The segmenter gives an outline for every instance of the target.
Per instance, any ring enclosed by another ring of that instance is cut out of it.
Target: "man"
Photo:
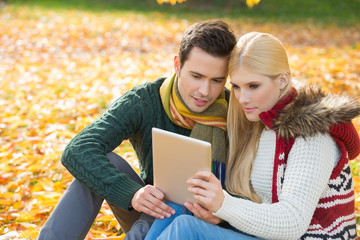
[[[213,159],[220,163],[226,159],[225,134],[227,105],[224,88],[227,76],[227,66],[230,53],[236,43],[236,38],[226,23],[219,20],[210,20],[194,24],[185,31],[180,46],[179,55],[174,57],[174,66],[175,74],[165,79],[161,79],[138,86],[129,91],[114,102],[105,113],[79,133],[68,145],[64,151],[61,160],[63,164],[76,179],[70,185],[40,232],[39,239],[84,239],[99,211],[103,200],[107,201],[123,230],[127,233],[137,219],[150,217],[161,218],[170,217],[175,211],[163,202],[164,194],[153,186],[152,149],[151,128],[155,127],[192,137],[208,141],[213,144]],[[124,159],[111,152],[125,139],[129,139],[138,157],[140,166],[140,178]],[[194,205],[193,214],[211,222],[212,214],[199,206]],[[137,224],[137,229],[133,229],[126,235],[127,239],[143,239],[141,224]]]

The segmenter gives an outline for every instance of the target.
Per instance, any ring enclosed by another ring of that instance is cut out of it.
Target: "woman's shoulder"
[[[312,146],[316,145],[320,146],[327,146],[331,147],[336,146],[336,142],[330,133],[317,133],[313,135],[306,137],[299,137],[295,138],[294,145],[294,146],[299,145],[307,145]]]
[[[334,156],[337,161],[341,154],[341,151],[339,146],[335,139],[328,133],[318,133],[313,136],[308,137],[306,138],[300,137],[295,139],[294,145],[292,146],[292,150],[296,149],[299,153],[301,155],[307,154],[311,154],[315,156],[325,156],[327,155]]]

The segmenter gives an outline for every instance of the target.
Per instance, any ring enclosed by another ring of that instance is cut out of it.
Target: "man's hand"
[[[131,201],[131,204],[134,209],[140,212],[143,212],[147,214],[156,218],[162,219],[166,217],[168,218],[173,214],[176,212],[170,207],[163,202],[164,196],[164,195],[160,190],[155,187],[150,185],[146,185],[146,186],[138,190],[134,195]]]
[[[195,217],[196,217],[203,220],[203,221],[216,225],[223,221],[223,220],[213,215],[212,212],[202,207],[200,204],[196,203],[185,202],[184,205],[187,209],[193,213]]]

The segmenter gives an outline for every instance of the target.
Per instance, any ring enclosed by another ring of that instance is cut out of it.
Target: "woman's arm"
[[[246,200],[233,197],[225,192],[225,197],[221,207],[213,214],[227,221],[232,225],[242,231],[262,238],[271,239],[298,239],[305,233],[310,223],[320,197],[326,188],[329,179],[336,162],[340,155],[337,145],[329,135],[319,135],[305,139],[300,138],[296,139],[288,158],[282,191],[279,197],[279,202],[272,204],[263,203],[259,204]]]

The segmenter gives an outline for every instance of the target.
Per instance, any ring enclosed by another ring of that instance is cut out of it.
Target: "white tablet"
[[[195,173],[201,170],[206,170],[211,171],[211,144],[207,142],[160,129],[156,128],[152,128],[153,167],[154,186],[161,190],[165,195],[165,200],[184,205],[185,201],[195,202],[191,193],[187,191],[189,185],[185,182],[196,174]]]

